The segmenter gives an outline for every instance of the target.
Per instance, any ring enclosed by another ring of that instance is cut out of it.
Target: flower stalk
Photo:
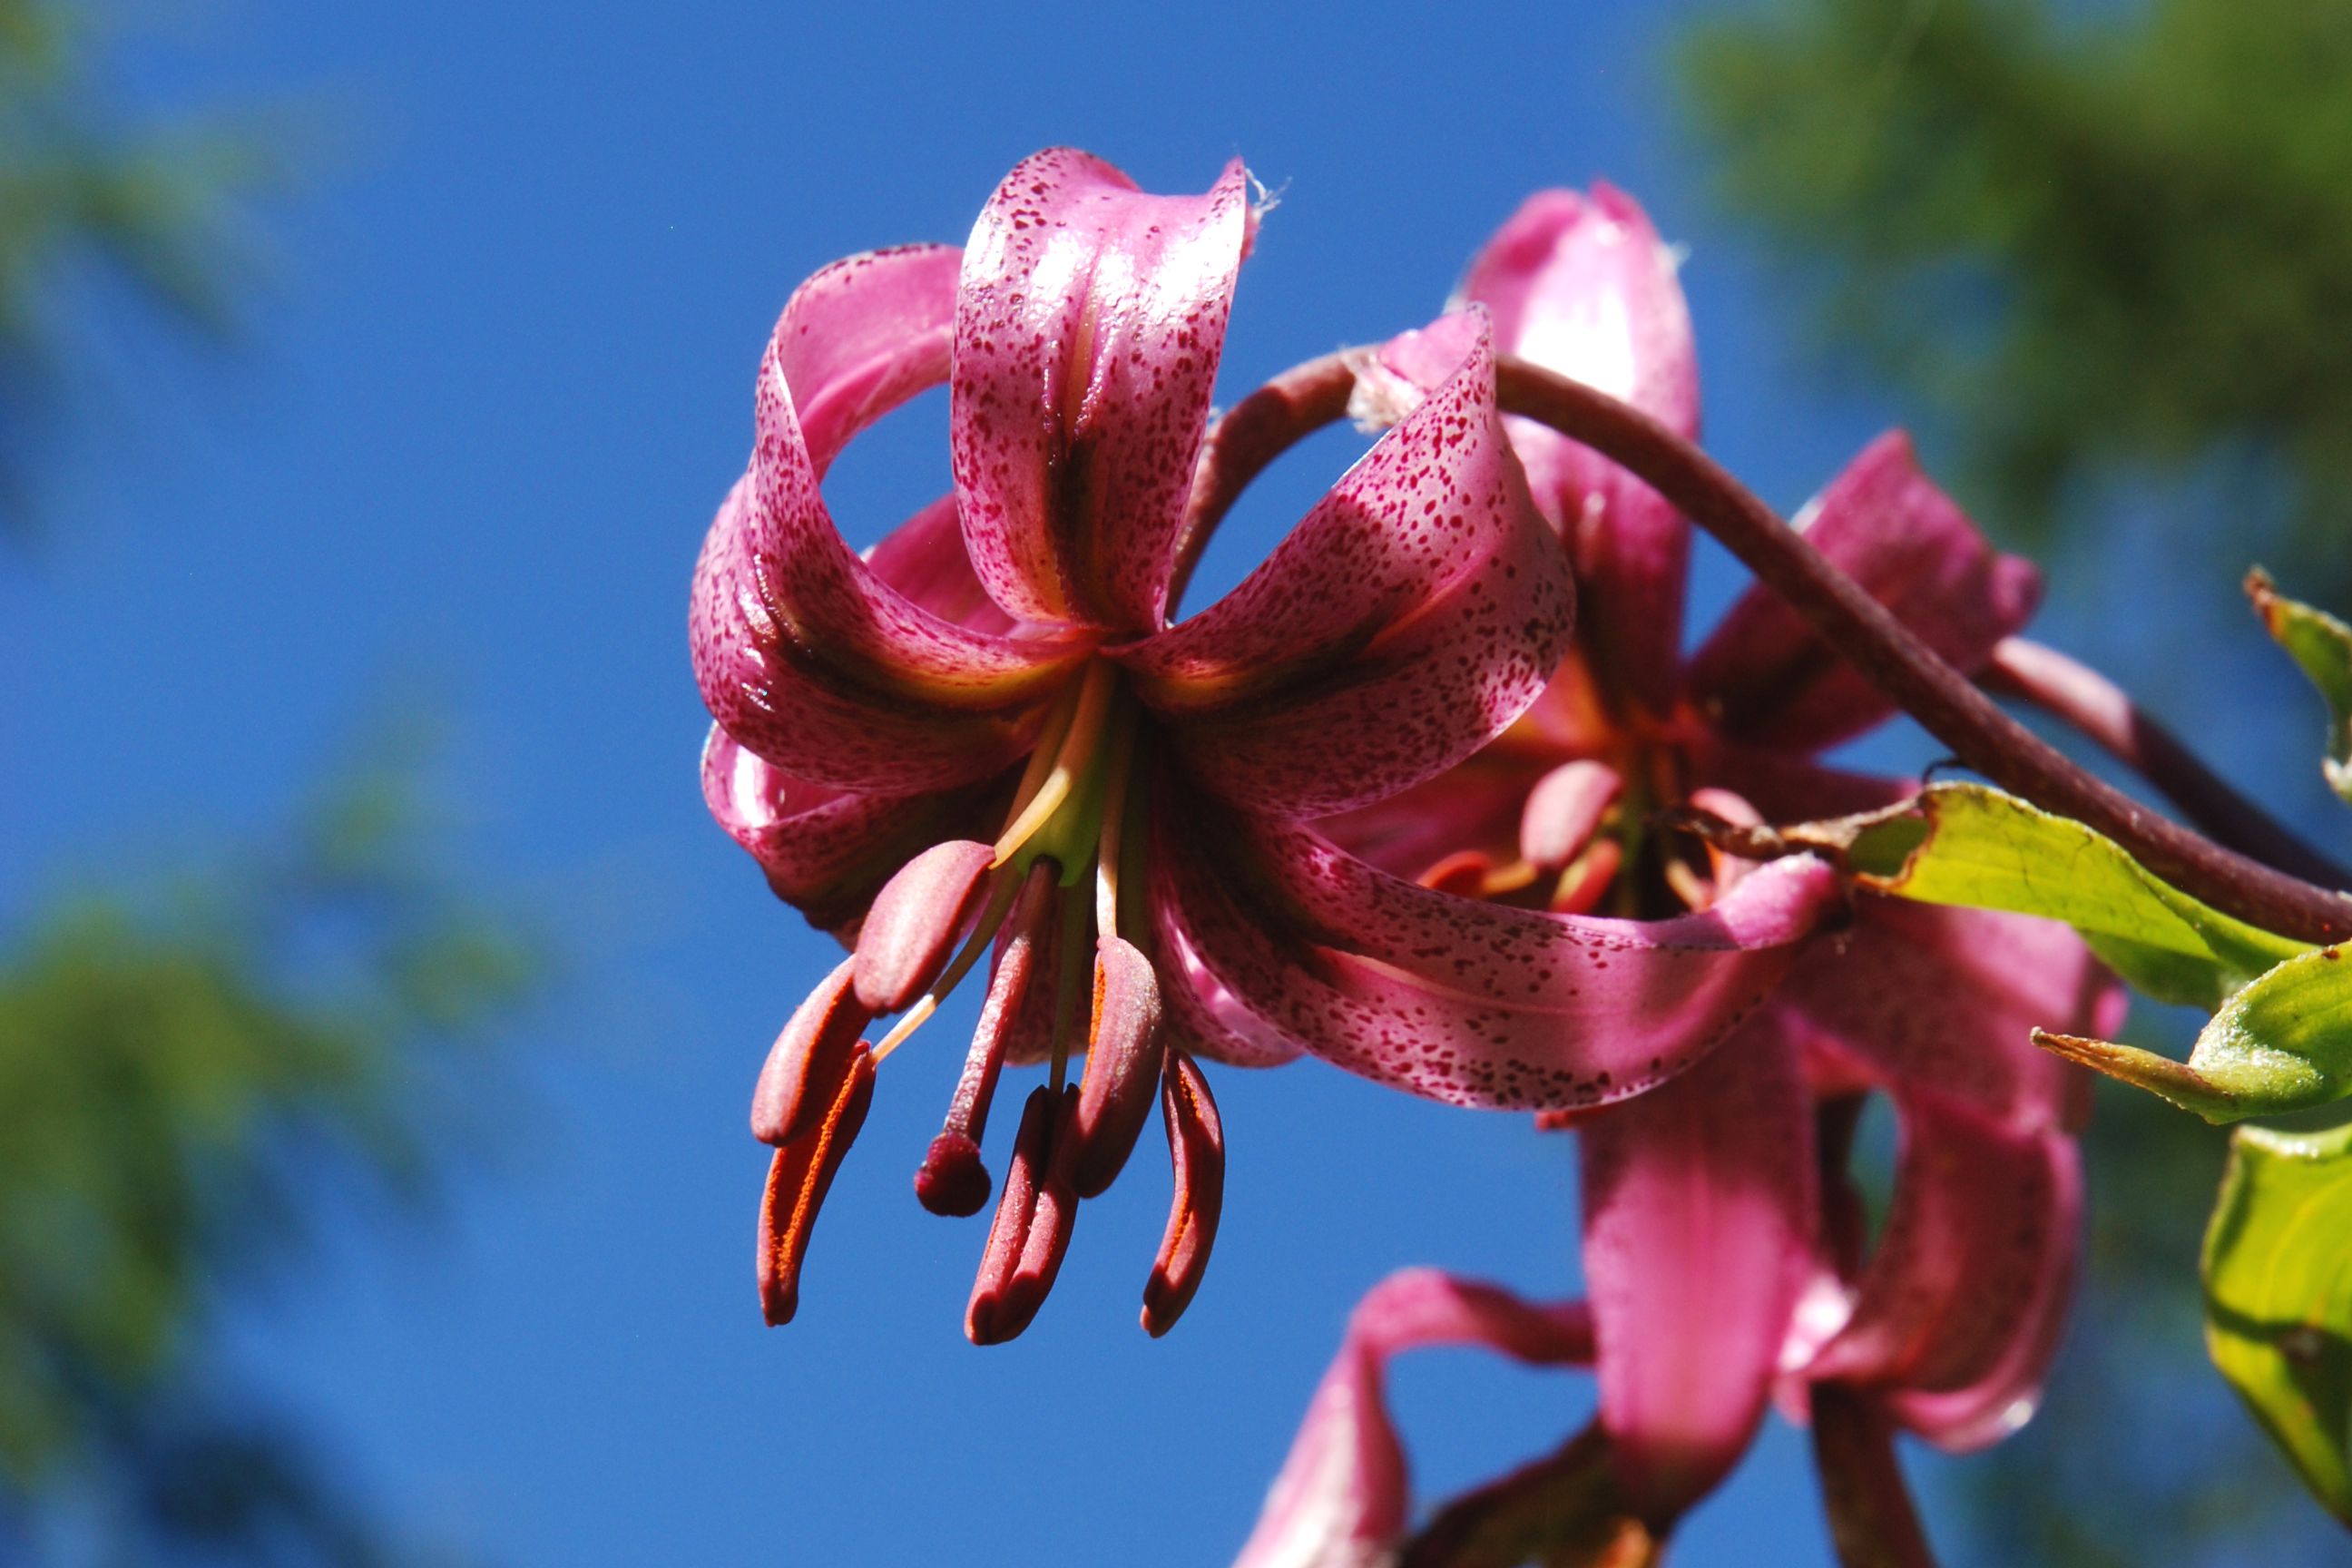
[[[1714,536],[1869,680],[1976,772],[2047,810],[2076,819],[2116,840],[2154,873],[2217,909],[2282,934],[2322,943],[2352,938],[2352,896],[2260,861],[2168,819],[2094,775],[2035,735],[1927,646],[1885,607],[1828,563],[1801,535],[1696,446],[1619,398],[1510,353],[1497,359],[1498,405],[1581,442],[1632,472]],[[1360,347],[1329,353],[1286,370],[1234,407],[1206,443],[1180,549],[1179,583],[1225,512],[1254,477],[1292,445],[1344,415],[1360,370],[1378,351]],[[2289,862],[2315,876],[2326,863],[2301,850]]]

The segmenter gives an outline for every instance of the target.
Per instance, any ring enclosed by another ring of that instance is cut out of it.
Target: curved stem
[[[1196,479],[1178,542],[1167,603],[1172,617],[1211,536],[1241,492],[1274,460],[1299,440],[1344,416],[1354,381],[1352,365],[1363,351],[1344,351],[1304,363],[1273,378],[1220,417],[1203,443],[1196,469]]]
[[[2156,875],[2216,909],[2296,939],[2327,943],[2352,936],[2352,898],[2273,869],[2180,826],[2088,773],[2012,719],[1697,447],[1623,403],[1554,372],[1505,355],[1497,365],[1500,405],[1589,445],[1640,478],[1710,533],[1806,619],[1826,642],[1973,770],[2046,810],[2076,819],[2116,841]]]
[[[1978,677],[1979,684],[1998,694],[2022,700],[2062,721],[2155,785],[2193,822],[2222,844],[2297,877],[2333,886],[2352,886],[2352,874],[2302,840],[2210,769],[2174,735],[2099,671],[2050,647],[2021,637],[2008,637],[1995,647],[1990,663]]]
[[[1613,396],[1507,354],[1497,363],[1498,404],[1591,447],[1643,480],[1713,536],[1803,617],[1826,643],[1953,752],[1964,765],[2046,810],[2077,819],[2117,842],[2155,874],[2216,909],[2295,939],[2326,943],[2352,938],[2352,897],[2273,869],[2183,827],[2089,773],[2009,715],[1694,445]],[[1352,349],[1320,357],[1285,373],[1230,411],[1208,442],[1179,551],[1179,590],[1214,527],[1249,480],[1288,447],[1344,414],[1356,364],[1369,350]]]

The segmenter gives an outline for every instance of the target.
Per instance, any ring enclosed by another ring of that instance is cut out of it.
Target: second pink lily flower
[[[852,258],[811,278],[787,304],[761,371],[753,459],[713,524],[695,577],[694,668],[715,723],[703,764],[709,805],[779,892],[855,948],[786,1026],[754,1097],[753,1131],[776,1146],[761,1226],[761,1294],[771,1321],[791,1317],[814,1215],[866,1110],[877,1064],[984,957],[988,1000],[945,1122],[917,1180],[922,1201],[945,1214],[976,1212],[992,1187],[980,1148],[1002,1067],[1050,1061],[1023,1115],[966,1323],[975,1341],[1007,1338],[1035,1313],[1068,1243],[1076,1204],[1117,1176],[1157,1095],[1177,1173],[1169,1232],[1146,1294],[1145,1326],[1164,1331],[1196,1287],[1215,1227],[1223,1145],[1198,1058],[1265,1066],[1307,1049],[1384,1081],[1457,1102],[1535,1110],[1597,1103],[1638,1091],[1706,1053],[1788,970],[1798,943],[1843,897],[1827,867],[1801,858],[1760,871],[1703,911],[1648,924],[1452,898],[1355,859],[1303,823],[1377,805],[1461,763],[1522,713],[1569,647],[1572,581],[1496,417],[1493,347],[1476,311],[1433,334],[1448,350],[1418,406],[1348,472],[1261,567],[1219,603],[1172,625],[1173,599],[1201,542],[1190,502],[1234,282],[1255,223],[1238,163],[1202,196],[1152,196],[1085,153],[1053,150],[1016,167],[991,199],[964,250],[928,246]],[[940,380],[950,384],[954,489],[861,558],[842,541],[818,489],[832,458],[865,426]],[[871,1047],[859,1037],[890,1013],[902,1020]]]
[[[2079,1227],[2079,1077],[2028,1043],[2030,1027],[2116,1023],[2122,994],[2071,933],[2044,922],[1860,896],[1850,929],[1812,946],[1754,1016],[1671,1083],[1571,1121],[1581,1141],[1590,1339],[1616,1482],[1627,1507],[1662,1531],[1737,1462],[1779,1377],[1833,1380],[1877,1391],[1894,1419],[1950,1447],[1989,1442],[2025,1418],[2063,1317]],[[1574,647],[1528,712],[1486,750],[1414,789],[1318,826],[1343,849],[1433,887],[1510,905],[1676,920],[1734,897],[1759,870],[1662,825],[1661,812],[1691,805],[1741,822],[1812,819],[1890,803],[1913,786],[1836,770],[1817,755],[1885,720],[1893,710],[1772,595],[1751,589],[1692,656],[1681,651],[1688,525],[1640,480],[1552,431],[1510,419],[1513,444],[1576,572],[1583,611]],[[1631,199],[1607,188],[1532,197],[1473,263],[1463,294],[1489,311],[1499,347],[1617,395],[1687,437],[1697,430],[1697,384],[1688,319],[1672,256]],[[1799,519],[1811,542],[1958,667],[1973,669],[2032,613],[2040,584],[2029,564],[1995,552],[1892,435],[1870,446]],[[1388,1460],[1352,1471],[1331,1455],[1394,1443],[1309,1425],[1246,1563],[1339,1563],[1405,1518]],[[1868,1258],[1843,1172],[1854,1111],[1872,1090],[1893,1097],[1903,1139],[1895,1211]],[[1360,373],[1359,407],[1377,418],[1408,410],[1428,384],[1428,334],[1407,334]],[[1514,1347],[1494,1310],[1449,1332]],[[1310,1499],[1299,1489],[1312,1472],[1339,1489]],[[1365,1364],[1358,1346],[1332,1373]]]

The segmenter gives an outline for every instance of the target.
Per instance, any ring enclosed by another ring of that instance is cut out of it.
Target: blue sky
[[[1412,6],[492,5],[225,0],[129,58],[142,102],[297,101],[316,189],[284,209],[247,351],[226,360],[164,346],[115,367],[116,416],[62,455],[52,496],[62,541],[39,568],[0,575],[0,655],[32,676],[0,703],[12,808],[0,826],[0,889],[13,908],[82,877],[174,860],[280,819],[397,687],[445,700],[455,737],[436,780],[469,873],[569,954],[560,994],[517,1050],[523,1068],[495,1112],[517,1136],[463,1173],[445,1219],[420,1237],[352,1213],[330,1236],[328,1265],[238,1317],[237,1353],[275,1394],[332,1434],[337,1458],[389,1514],[516,1568],[818,1562],[1214,1564],[1240,1544],[1353,1298],[1395,1266],[1436,1263],[1558,1295],[1573,1289],[1571,1151],[1511,1120],[1410,1103],[1317,1066],[1218,1079],[1233,1153],[1226,1225],[1206,1289],[1177,1332],[1153,1344],[1133,1324],[1167,1190],[1149,1157],[1087,1215],[1053,1302],[1025,1339],[982,1352],[959,1330],[984,1226],[921,1214],[907,1187],[961,1055],[951,1021],[896,1058],[818,1232],[798,1322],[763,1331],[751,1286],[751,1226],[764,1161],[742,1126],[752,1076],[775,1027],[833,958],[703,816],[694,768],[704,721],[685,656],[686,582],[703,528],[748,447],[752,374],[768,325],[797,280],[835,255],[908,239],[959,240],[1003,170],[1041,144],[1085,144],[1157,189],[1202,189],[1236,152],[1283,197],[1244,272],[1224,369],[1232,393],[1302,357],[1426,320],[1474,246],[1532,188],[1605,176],[1634,192],[1688,253],[1713,449],[1770,500],[1793,507],[1896,410],[1822,389],[1799,353],[1801,322],[1752,249],[1711,214],[1663,73],[1674,5]],[[1398,1394],[1430,1496],[1467,1484],[1549,1446],[1590,1412],[1588,1384],[1443,1352],[1402,1366]],[[1733,1485],[1688,1525],[1687,1562],[1825,1562],[1801,1437],[1776,1427]],[[944,482],[943,414],[933,399],[853,453],[831,488],[844,527],[862,544]],[[1341,435],[1294,457],[1239,513],[1202,586],[1244,569],[1352,455]],[[2095,595],[2059,595],[2053,625],[2127,668],[2185,626],[2242,627],[2221,583],[2160,626],[2095,621]],[[1700,603],[1720,604],[1735,579],[1712,561]]]

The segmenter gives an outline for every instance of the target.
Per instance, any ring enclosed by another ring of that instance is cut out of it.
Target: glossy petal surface
[[[1037,708],[1081,650],[1048,637],[1013,637],[958,624],[902,594],[844,542],[819,491],[824,468],[856,430],[945,375],[956,252],[928,247],[855,258],[816,274],[788,302],[762,364],[757,403],[758,436],[751,472],[720,507],[697,567],[690,623],[697,675],[707,706],[733,737],[789,773],[838,788],[906,794],[982,776],[1006,763],[1034,731]],[[914,526],[935,537],[937,519],[927,513]]]
[[[706,742],[701,769],[705,802],[722,828],[758,861],[778,896],[807,913],[814,924],[836,931],[855,922],[883,883],[907,858],[967,817],[982,791],[966,790],[913,795],[856,793],[795,777],[762,760],[714,725]]]
[[[1245,174],[1237,160],[1203,196],[1144,195],[1119,170],[1080,152],[1053,148],[1016,165],[985,207],[965,254],[956,313],[951,422],[963,528],[979,579],[1007,613],[1024,619],[1150,632],[1161,624],[1174,544],[1206,420],[1237,271],[1253,227]]]
[[[1603,183],[1588,197],[1568,190],[1542,191],[1528,200],[1474,261],[1462,287],[1465,299],[1486,305],[1495,318],[1497,347],[1626,400],[1685,437],[1696,436],[1699,414],[1698,381],[1689,319],[1672,253],[1633,198]],[[1584,639],[1610,686],[1663,709],[1675,689],[1689,552],[1688,525],[1658,494],[1595,452],[1530,421],[1507,421],[1537,500],[1570,546],[1586,597]]]
[[[1598,1334],[1601,1421],[1615,1446],[1619,1479],[1645,1517],[1663,1525],[1720,1481],[1746,1447],[1762,1414],[1793,1307],[1811,1268],[1816,1171],[1811,1110],[1795,1041],[1768,1015],[1732,1035],[1702,1067],[1581,1125],[1585,1271]]]
[[[1562,561],[1537,519],[1494,415],[1492,354],[1481,337],[1470,342],[1456,372],[1344,476],[1264,564],[1224,598],[1171,631],[1112,651],[1128,667],[1192,774],[1224,799],[1266,816],[1297,818],[1341,812],[1394,794],[1459,762],[1507,726],[1540,693],[1570,631],[1574,594]]]
[[[1569,1109],[1621,1100],[1671,1078],[1704,1056],[1754,1009],[1795,960],[1799,944],[1843,899],[1834,872],[1807,857],[1790,858],[1760,870],[1710,911],[1657,923],[1544,914],[1457,898],[1410,883],[1354,859],[1312,832],[1231,817],[1195,825],[1223,847],[1217,857],[1188,855],[1162,830],[1155,916],[1260,1024],[1352,1072],[1448,1102],[1507,1109]]]

